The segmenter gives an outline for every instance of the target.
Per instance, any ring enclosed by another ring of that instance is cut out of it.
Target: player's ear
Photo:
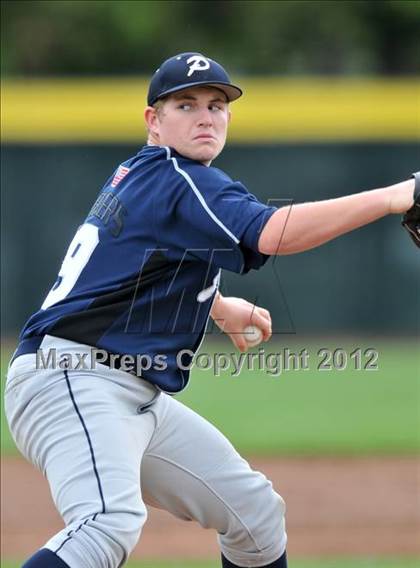
[[[229,108],[228,111],[228,123],[232,122],[231,121],[232,114]]]
[[[158,114],[156,109],[155,108],[151,106],[147,106],[145,109],[144,113],[144,117],[148,131],[154,135],[158,135],[159,131],[158,126]]]

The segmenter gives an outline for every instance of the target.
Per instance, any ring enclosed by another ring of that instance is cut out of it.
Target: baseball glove
[[[416,246],[420,248],[420,172],[416,172],[411,176],[415,178],[414,201],[414,205],[403,215],[402,222],[403,227],[407,230],[410,236],[416,245]]]

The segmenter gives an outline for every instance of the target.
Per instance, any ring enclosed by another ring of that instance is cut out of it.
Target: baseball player
[[[217,429],[172,396],[187,386],[192,357],[200,346],[209,316],[215,320],[242,352],[248,348],[244,328],[252,324],[261,330],[264,341],[271,337],[271,320],[269,312],[242,299],[223,297],[218,290],[221,268],[243,274],[261,267],[271,255],[301,252],[390,213],[402,213],[413,209],[415,180],[336,199],[276,209],[262,204],[241,184],[210,165],[224,147],[230,115],[229,104],[242,95],[221,65],[199,53],[184,53],[166,60],[151,78],[145,117],[148,133],[147,145],[113,171],[69,246],[56,281],[39,310],[26,322],[9,369],[5,395],[6,415],[18,449],[47,477],[53,499],[66,525],[24,564],[24,568],[118,568],[125,563],[136,544],[147,516],[145,504],[162,508],[185,520],[192,520],[217,531],[223,567],[286,567],[285,503],[262,473],[254,471]]]

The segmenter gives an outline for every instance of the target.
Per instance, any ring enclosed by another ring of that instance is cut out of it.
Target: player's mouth
[[[194,136],[194,140],[204,140],[202,141],[209,140],[216,140],[216,138],[210,134],[201,134],[195,137]]]

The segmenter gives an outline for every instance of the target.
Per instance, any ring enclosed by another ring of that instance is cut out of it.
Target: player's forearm
[[[311,249],[341,235],[374,221],[391,213],[402,213],[411,207],[413,200],[414,180],[410,180],[380,189],[373,190],[329,200],[300,204],[281,208],[270,218],[263,230],[259,240],[259,251],[267,254],[274,254],[283,255],[296,253]]]

